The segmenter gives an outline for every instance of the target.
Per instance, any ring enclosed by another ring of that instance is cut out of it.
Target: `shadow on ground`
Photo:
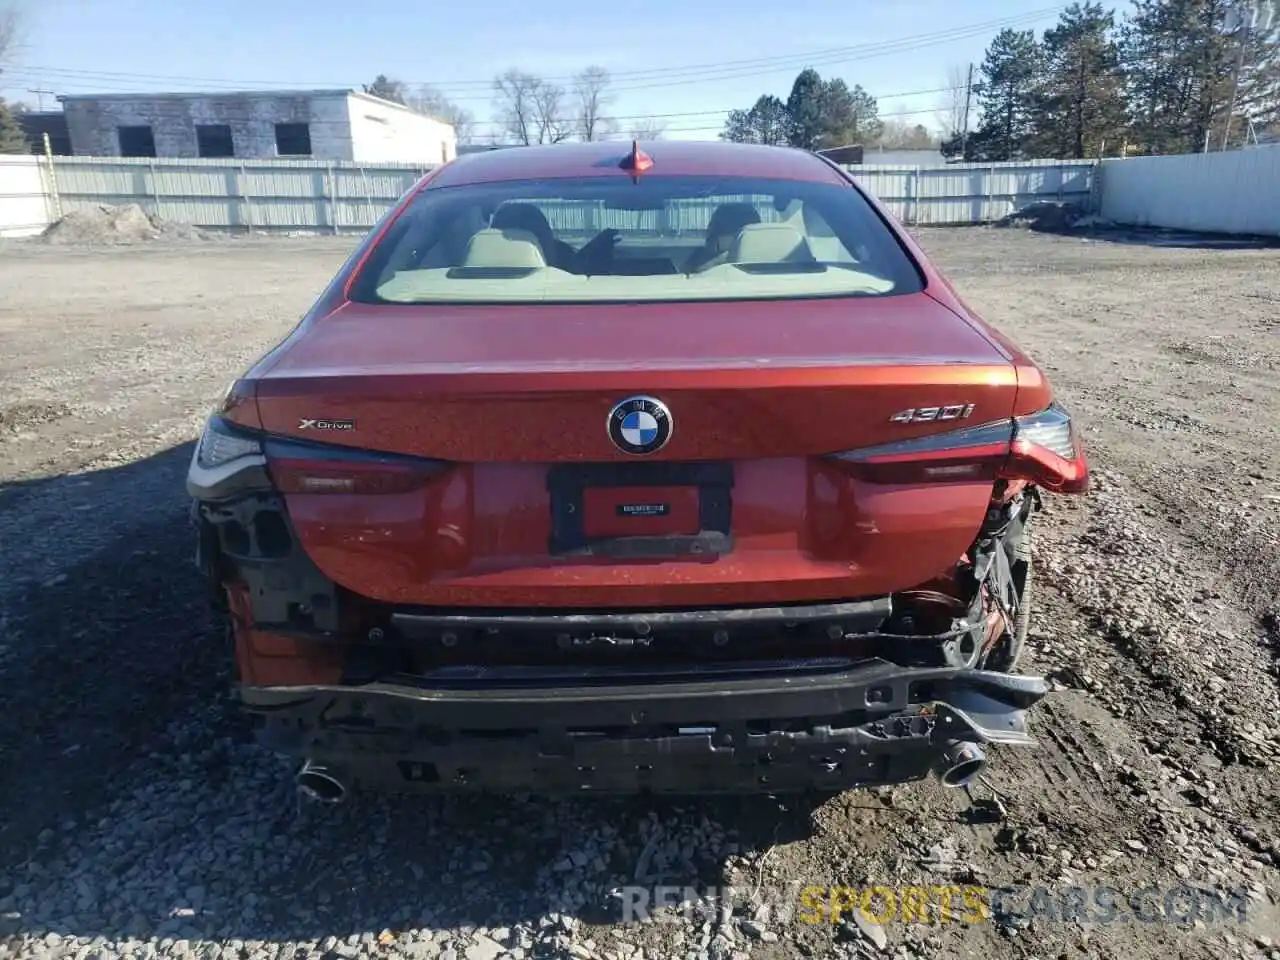
[[[191,531],[187,523],[181,483],[192,449],[190,442],[123,466],[67,477],[46,478],[0,484],[0,514],[21,515],[35,500],[55,501],[82,526],[123,522],[123,530],[104,548],[72,562],[53,577],[9,594],[3,615],[5,709],[0,712],[0,798],[0,855],[21,855],[43,831],[110,794],[121,769],[163,739],[166,718],[193,701],[214,697],[227,680],[228,653],[202,600],[199,577],[191,562]],[[33,555],[67,548],[51,530],[49,540],[12,543],[6,548]],[[160,483],[169,496],[148,496]]]
[[[1280,248],[1280,237],[1274,237],[1203,233],[1152,228],[1126,227],[1120,226],[1100,227],[1078,227],[1064,232],[1069,236],[1095,241],[1129,245],[1156,247],[1213,250],[1243,250]]]
[[[4,625],[6,709],[0,712],[0,937],[155,938],[195,941],[322,941],[329,936],[367,941],[386,928],[532,925],[553,910],[589,922],[611,922],[618,903],[608,892],[643,875],[644,882],[685,886],[723,883],[735,855],[808,838],[821,797],[660,801],[642,798],[358,797],[335,808],[300,802],[290,764],[255,746],[233,700],[230,652],[191,561],[192,540],[182,480],[192,447],[187,443],[137,462],[89,474],[14,484],[0,490],[0,521],[56,494],[88,524],[109,510],[116,524],[108,543],[70,562],[58,575],[11,596]],[[886,826],[921,816],[877,792],[833,799],[869,821],[873,835],[893,835]]]
[[[1215,233],[1118,224],[1088,213],[1077,204],[1069,202],[1042,201],[1029,204],[993,222],[992,226],[997,229],[1024,229],[1039,233],[1072,237],[1085,240],[1155,247],[1235,250],[1280,247],[1280,237]]]

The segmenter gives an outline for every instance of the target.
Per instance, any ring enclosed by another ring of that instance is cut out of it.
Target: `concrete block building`
[[[326,90],[137,94],[72,95],[60,97],[74,155],[92,156],[271,159],[282,158],[367,162],[443,163],[457,155],[456,133],[451,125],[392,102],[347,88]]]

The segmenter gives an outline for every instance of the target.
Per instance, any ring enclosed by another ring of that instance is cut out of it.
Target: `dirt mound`
[[[1044,201],[1030,204],[996,221],[993,226],[1030,229],[1039,232],[1061,233],[1071,230],[1085,215],[1085,211],[1073,203]]]
[[[191,241],[208,239],[210,235],[206,232],[188,224],[168,223],[148,214],[137,203],[120,206],[98,204],[72,211],[48,227],[40,239],[47,243],[61,245],[124,245],[161,240]]]

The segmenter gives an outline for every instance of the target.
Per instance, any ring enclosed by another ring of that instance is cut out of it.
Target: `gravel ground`
[[[960,229],[919,234],[971,304],[1009,331],[1043,362],[1082,424],[1099,482],[1087,499],[1049,502],[1039,530],[1038,614],[1028,669],[1048,673],[1057,690],[1035,718],[1039,750],[998,752],[984,782],[970,793],[923,784],[817,800],[688,802],[363,798],[336,808],[299,804],[286,765],[252,745],[228,694],[228,653],[197,592],[181,482],[200,421],[228,381],[289,329],[348,251],[351,238],[227,242],[199,250],[161,243],[121,250],[6,243],[0,258],[0,680],[0,957],[397,958],[471,960],[499,957],[943,957],[1280,957],[1280,540],[1280,251],[1167,246],[988,229]],[[978,885],[1015,888],[1008,914],[974,924],[932,910],[928,922],[808,924],[745,901],[785,885]],[[618,885],[737,886],[742,899],[644,923],[618,923]],[[1151,914],[1070,913],[1072,888],[1147,892]],[[1245,916],[1192,916],[1189,889],[1242,891]]]

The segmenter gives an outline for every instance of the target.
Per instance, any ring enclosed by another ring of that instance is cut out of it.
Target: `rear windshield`
[[[389,303],[604,302],[726,300],[893,295],[920,291],[922,283],[913,261],[859,191],[847,185],[712,176],[642,176],[638,183],[621,176],[487,183],[425,190],[417,195],[371,254],[351,293],[356,301]]]

